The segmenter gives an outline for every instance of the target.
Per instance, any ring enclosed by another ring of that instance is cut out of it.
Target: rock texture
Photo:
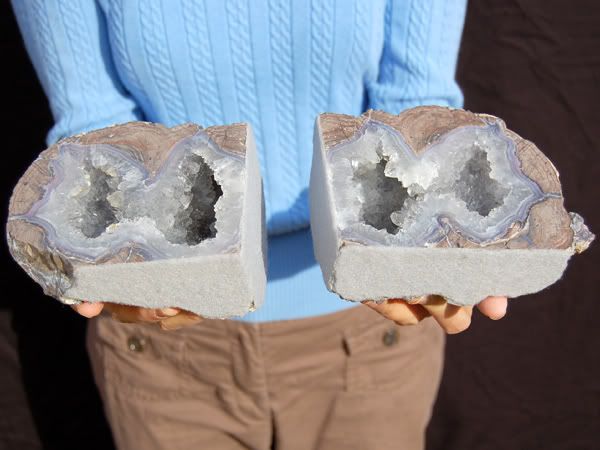
[[[329,289],[349,300],[383,299],[438,294],[459,305],[473,305],[488,295],[506,295],[513,297],[540,290],[559,279],[572,253],[585,250],[593,238],[580,216],[565,211],[557,170],[536,146],[506,128],[502,120],[492,116],[432,106],[411,109],[397,116],[371,110],[358,117],[335,114],[321,114],[316,122],[313,167],[311,178],[311,219],[315,251]]]
[[[249,125],[237,124],[205,128],[192,124],[170,128],[146,122],[132,122],[66,138],[44,151],[25,173],[15,188],[10,202],[7,237],[12,256],[43,288],[45,293],[68,303],[82,301],[103,301],[150,307],[179,307],[207,317],[227,317],[246,313],[262,304],[266,280],[266,240],[261,181],[253,135]]]

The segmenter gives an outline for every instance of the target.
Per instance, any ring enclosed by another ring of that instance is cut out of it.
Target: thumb
[[[477,306],[480,311],[481,312],[492,320],[496,320],[500,319],[505,316],[507,309],[507,297],[497,296],[491,296],[486,298],[481,302]]]
[[[83,302],[76,305],[71,306],[76,312],[82,316],[87,318],[91,318],[99,315],[105,305],[102,303],[97,303]]]

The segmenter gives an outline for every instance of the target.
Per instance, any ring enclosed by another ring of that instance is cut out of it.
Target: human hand
[[[203,318],[193,313],[176,308],[165,308],[159,309],[147,308],[109,303],[97,303],[83,302],[76,305],[71,305],[73,309],[82,316],[89,318],[97,316],[104,310],[111,313],[113,319],[123,323],[158,323],[161,329],[166,330],[173,330],[198,323]]]
[[[362,303],[400,325],[411,325],[416,324],[427,317],[432,316],[448,334],[460,333],[468,328],[471,322],[473,306],[458,306],[450,304],[442,297],[437,295],[428,295],[411,300],[397,299],[390,299],[379,304],[373,301],[363,301]],[[486,298],[476,306],[484,315],[494,320],[501,319],[506,314],[507,306],[507,297],[497,296],[491,296]]]

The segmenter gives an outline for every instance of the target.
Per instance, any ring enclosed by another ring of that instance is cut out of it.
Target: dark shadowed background
[[[468,332],[448,338],[444,378],[428,433],[428,450],[515,449],[583,450],[600,448],[600,241],[572,261],[563,280],[543,292],[511,302],[508,317],[496,323],[477,316]],[[581,213],[594,232],[600,233],[600,4],[597,0],[478,0],[470,2],[457,76],[465,94],[466,109],[502,116],[510,128],[536,143],[555,164],[560,173],[568,210]],[[5,243],[1,246],[0,341],[0,450],[59,449],[110,449],[114,447],[91,376],[84,347],[85,320],[57,302],[42,295],[41,289],[11,260]],[[44,146],[45,135],[52,122],[45,99],[23,47],[8,2],[0,2],[0,50],[3,57],[2,172],[1,184],[2,224],[6,219],[8,198],[13,185]]]
[[[477,316],[468,332],[448,338],[444,376],[428,435],[428,450],[503,449],[585,450],[600,449],[600,238],[583,254],[573,258],[562,280],[545,291],[510,302],[508,317],[496,323]],[[593,231],[600,234],[600,2],[596,0],[472,0],[469,4],[457,76],[465,96],[465,108],[501,116],[510,128],[538,145],[559,169],[567,210],[579,212]]]
[[[0,261],[2,265],[0,299],[0,450],[30,450],[43,448],[61,450],[74,449],[109,450],[113,448],[112,440],[92,378],[84,345],[85,319],[77,316],[71,309],[44,295],[41,290],[10,258],[6,244],[2,238]],[[4,232],[10,192],[28,166],[45,146],[45,134],[53,123],[47,103],[24,48],[8,1],[1,1],[0,6],[0,53],[2,57],[2,97],[3,108],[1,124],[3,140],[0,194],[2,203],[1,223]]]

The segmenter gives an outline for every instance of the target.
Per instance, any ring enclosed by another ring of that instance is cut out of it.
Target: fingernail
[[[179,312],[180,311],[174,308],[163,308],[165,309],[160,309],[156,311],[156,316],[160,318],[165,318],[172,317],[178,314]]]

